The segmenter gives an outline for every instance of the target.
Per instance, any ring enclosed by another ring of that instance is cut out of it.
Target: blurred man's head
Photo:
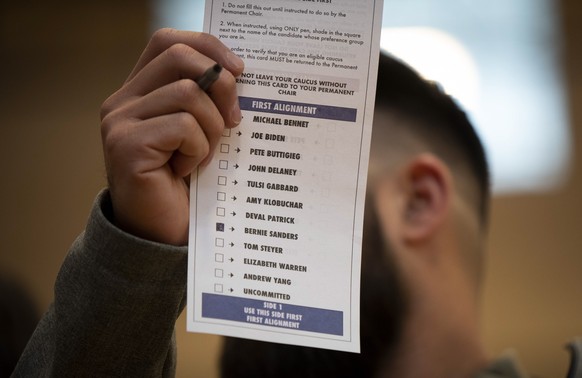
[[[410,185],[393,189],[407,190],[402,195],[408,195],[402,209],[404,225],[420,226],[410,221],[421,221],[428,226],[428,221],[443,221],[432,217],[446,214],[436,214],[437,206],[452,212],[447,214],[457,221],[457,236],[466,236],[470,233],[477,245],[467,246],[466,261],[472,266],[476,279],[480,278],[483,238],[487,227],[489,200],[489,174],[483,146],[465,114],[450,97],[442,92],[437,85],[420,79],[417,73],[404,64],[385,55],[381,55],[376,100],[376,108],[371,151],[369,181],[370,191],[383,198],[388,196],[378,187],[382,182],[391,181],[393,185]],[[397,198],[388,201],[390,207]]]
[[[437,342],[450,343],[450,351],[461,350],[471,354],[481,363],[482,354],[477,331],[477,299],[482,267],[482,257],[489,196],[489,178],[483,148],[467,118],[451,99],[434,85],[423,80],[408,66],[383,54],[380,60],[364,227],[361,294],[361,354],[356,354],[230,338],[226,338],[221,363],[223,377],[366,377],[381,376],[407,369],[415,354],[437,350]],[[465,371],[471,371],[476,363],[467,355]],[[426,355],[417,357],[429,362]]]

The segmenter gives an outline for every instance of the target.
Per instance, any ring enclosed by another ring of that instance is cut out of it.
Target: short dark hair
[[[411,122],[404,122],[405,127],[410,129],[415,138],[420,138],[424,143],[433,147],[437,155],[444,160],[451,166],[463,164],[467,167],[466,172],[474,182],[477,189],[477,201],[475,205],[483,224],[487,222],[490,196],[490,175],[485,151],[479,137],[464,111],[460,108],[452,97],[443,92],[440,86],[436,83],[425,80],[413,69],[405,63],[389,55],[380,53],[376,100],[375,105],[377,109],[384,109],[396,113]]]

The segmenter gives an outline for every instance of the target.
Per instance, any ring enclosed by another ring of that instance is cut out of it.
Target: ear
[[[419,243],[430,239],[437,233],[447,216],[451,202],[452,176],[448,167],[438,158],[431,154],[421,154],[404,167],[401,176],[405,190],[405,198],[401,223],[401,229],[403,240],[413,243]]]

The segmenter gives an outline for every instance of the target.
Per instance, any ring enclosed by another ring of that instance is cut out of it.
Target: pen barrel
[[[199,78],[195,80],[198,85],[203,91],[207,91],[209,88],[219,77],[222,67],[222,66],[218,63],[206,70]]]

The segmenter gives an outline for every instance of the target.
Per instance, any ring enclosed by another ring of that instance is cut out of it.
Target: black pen
[[[220,64],[216,63],[215,65],[209,68],[198,78],[195,81],[202,90],[206,92],[209,88],[219,77],[222,67]]]

